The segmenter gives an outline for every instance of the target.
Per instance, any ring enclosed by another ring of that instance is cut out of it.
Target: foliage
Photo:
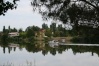
[[[12,0],[12,3],[11,0],[6,0],[8,1],[4,0],[0,0],[0,15],[5,15],[5,14],[10,8],[12,10],[17,8],[17,6],[16,2],[20,0]]]
[[[50,26],[51,31],[54,33],[55,33],[56,29],[56,23],[52,23]]]
[[[26,32],[26,36],[29,37],[34,36],[34,31],[29,27],[28,27]]]
[[[79,26],[79,29],[81,30],[77,30],[74,28],[70,30],[66,30],[65,27],[62,26],[62,24],[57,25],[54,23],[53,23],[49,26],[51,27],[43,28],[44,30],[45,28],[44,34],[46,35],[41,37],[41,39],[44,39],[44,36],[46,41],[47,40],[52,37],[65,37],[69,36],[73,37],[72,42],[79,43],[99,43],[98,36],[99,38],[99,28],[96,28],[92,29],[92,27],[84,26]],[[9,40],[13,40],[13,38],[8,37],[8,33],[11,32],[16,31],[14,32],[19,31],[20,36],[18,38],[22,41],[28,42],[32,42],[37,38],[35,37],[37,32],[38,35],[39,33],[40,32],[42,28],[38,27],[39,26],[31,26],[27,27],[25,31],[24,31],[21,29],[17,30],[16,28],[11,29],[13,28],[10,28],[10,25],[7,30],[4,25],[3,29],[3,33],[0,33],[1,37],[0,38],[3,40],[1,41],[5,41],[9,39]],[[46,26],[48,25],[46,24],[45,24]],[[43,23],[42,25],[44,25]],[[40,38],[39,36],[38,38]]]
[[[51,37],[52,33],[50,29],[47,29],[45,33],[46,36]]]
[[[25,31],[26,31],[26,36],[28,37],[35,36],[35,32],[39,31],[40,28],[36,26],[30,26],[28,27],[27,27]]]
[[[20,32],[20,37],[22,38],[26,38],[26,32]]]
[[[18,31],[19,33],[23,32],[23,29],[21,27]]]
[[[81,25],[90,26],[94,28],[98,27],[99,25],[97,24],[99,21],[99,1],[97,0],[43,0],[37,1],[39,0],[33,0],[32,3],[32,5],[34,9],[34,12],[37,8],[38,9],[40,14],[42,15],[43,19],[47,20],[48,19],[50,18],[54,20],[58,20],[66,24],[68,22],[69,22],[74,25],[73,27],[78,29],[78,26]],[[46,9],[41,9],[44,8]]]
[[[48,25],[44,23],[42,25],[42,29],[48,29]]]

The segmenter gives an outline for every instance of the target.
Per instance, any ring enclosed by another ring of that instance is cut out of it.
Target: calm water
[[[85,46],[80,45],[82,46],[78,45],[66,45],[54,46],[43,43],[39,43],[41,42],[37,43],[25,44],[13,44],[13,43],[9,45],[10,44],[0,44],[0,66],[4,66],[3,65],[7,66],[11,65],[9,66],[99,66],[99,46],[87,46],[83,45]]]

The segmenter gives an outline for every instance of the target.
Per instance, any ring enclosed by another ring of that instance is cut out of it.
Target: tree
[[[27,27],[26,32],[26,36],[29,37],[34,36],[34,32],[31,27]]]
[[[52,23],[50,26],[50,29],[53,30],[51,31],[55,33],[56,29],[56,23]]]
[[[48,29],[48,25],[44,23],[42,25],[43,30],[44,29]]]
[[[20,32],[20,37],[23,38],[21,39],[26,38],[26,32]]]
[[[58,30],[61,31],[63,30],[62,24],[58,25]]]
[[[17,30],[18,29],[15,28],[11,29],[11,32],[17,32]]]
[[[10,25],[8,28],[9,33],[11,30]]]
[[[16,10],[17,6],[16,2],[20,0],[12,0],[12,2],[9,0],[5,1],[7,0],[0,0],[0,15],[5,15],[5,14],[9,9],[13,10],[15,8]]]
[[[50,29],[48,29],[45,31],[45,35],[49,37],[51,37],[52,33]]]
[[[37,26],[33,26],[31,27],[33,31],[39,31],[41,29]]]
[[[99,18],[99,0],[43,0],[37,1],[39,0],[33,0],[32,3],[31,3],[34,9],[34,12],[37,8],[38,9],[40,14],[41,14],[43,18],[47,20],[48,19],[50,18],[54,20],[59,20],[64,23],[67,24],[65,23],[69,22],[75,26],[73,26],[76,30],[80,30],[78,29],[79,25],[89,26],[90,27],[97,28],[99,25],[98,26]],[[42,7],[45,8],[43,11]]]
[[[6,31],[5,26],[3,26],[3,33],[7,32]]]
[[[23,29],[21,27],[18,31],[19,33],[23,32]]]
[[[28,27],[27,27],[25,31],[27,36],[27,37],[31,37],[35,36],[35,32],[38,32],[40,28],[36,26],[30,26]]]
[[[8,37],[8,31],[5,27],[4,25],[3,27],[3,34],[1,38],[2,43],[3,42],[6,42]]]

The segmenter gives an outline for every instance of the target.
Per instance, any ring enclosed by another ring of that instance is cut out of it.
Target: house
[[[19,33],[17,32],[12,32],[8,33],[8,36],[11,37],[15,37],[19,36]]]
[[[35,32],[35,36],[38,37],[42,38],[45,37],[46,37],[45,34],[45,29],[41,29],[37,32]]]
[[[40,29],[39,34],[40,37],[44,37],[45,35],[45,29]]]

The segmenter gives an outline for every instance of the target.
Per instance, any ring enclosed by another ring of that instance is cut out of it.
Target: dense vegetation
[[[33,7],[34,11],[39,10],[39,12],[42,16],[44,20],[52,19],[56,21],[57,23],[57,20],[63,23],[64,24],[65,24],[69,23],[72,27],[74,29],[70,30],[65,30],[60,24],[57,28],[56,26],[57,25],[53,23],[49,28],[46,24],[41,25],[43,26],[42,28],[46,29],[45,35],[49,37],[53,36],[55,37],[60,36],[58,37],[68,36],[72,36],[76,37],[72,40],[75,42],[90,43],[99,43],[99,39],[98,41],[99,35],[99,0],[38,0],[40,1],[36,0],[33,0],[31,3],[31,4]],[[12,0],[12,2],[8,1],[0,0],[0,15],[5,15],[5,14],[9,9],[13,9],[17,7],[17,3],[15,3],[19,0]],[[38,31],[40,28],[36,26],[32,26],[28,27],[25,31],[20,32],[20,35],[22,39],[25,38],[29,38],[34,39],[33,37],[35,36],[35,32],[39,32]],[[3,31],[4,36],[2,37],[6,38],[8,36],[6,36],[9,30],[5,30]]]
[[[47,24],[43,23],[42,26],[42,28],[41,28],[37,26],[31,26],[27,27],[25,31],[21,30],[23,29],[10,28],[10,26],[6,29],[4,25],[3,30],[0,34],[1,36],[0,37],[2,41],[6,41],[7,39],[7,42],[10,38],[13,42],[14,38],[16,41],[18,37],[18,41],[19,40],[20,40],[28,42],[35,42],[33,41],[37,39],[35,38],[47,39],[53,37],[69,37],[67,36],[73,37],[72,42],[81,43],[99,43],[99,39],[98,41],[99,35],[99,30],[97,29],[92,29],[89,27],[83,27],[83,26],[78,28],[81,30],[77,31],[73,28],[72,29],[68,29],[68,25],[67,28],[62,25],[63,24],[59,24],[57,25],[56,23],[52,23],[50,26],[50,28]],[[16,37],[12,38],[14,37],[9,37],[8,33],[12,33],[10,32],[19,32],[19,36],[17,37]],[[41,30],[45,30],[44,34],[45,35],[40,37],[41,34],[40,33]]]
[[[93,24],[92,23],[94,24],[90,27],[97,27],[96,24],[96,22],[99,22],[99,0],[43,0],[37,1],[39,0],[33,0],[32,3],[33,9],[34,7],[34,11],[37,9],[44,19],[48,19],[50,18],[54,20],[58,20],[62,22],[62,23],[66,23],[70,22],[72,24],[77,27],[77,26],[82,25],[90,26],[90,25],[89,24],[89,23]],[[43,9],[41,8],[45,8],[45,10]]]
[[[75,35],[76,33],[76,36],[74,40],[72,41],[77,42],[92,43],[99,43],[98,41],[99,35],[98,36],[99,32],[99,0],[43,0],[37,1],[39,0],[33,0],[32,3],[32,5],[34,9],[34,11],[39,10],[39,12],[45,20],[52,19],[57,21],[57,20],[65,24],[70,23],[70,26],[71,24],[73,28],[72,32],[73,31],[72,33]],[[45,11],[44,9],[45,7]],[[78,38],[77,36],[78,34]]]
[[[35,40],[35,36],[36,37],[40,38],[39,34],[40,35],[41,35],[40,32],[41,30],[45,30],[44,33],[46,35],[40,37],[42,38],[46,38],[57,37],[64,37],[72,35],[71,31],[70,30],[66,30],[62,25],[63,24],[56,25],[56,23],[52,23],[49,28],[48,25],[44,23],[42,24],[42,28],[41,28],[37,26],[33,26],[35,25],[27,27],[25,31],[21,30],[23,29],[19,29],[13,28],[14,29],[10,28],[10,26],[6,29],[4,25],[2,32],[0,33],[1,37],[1,40],[5,41],[9,39],[14,39],[17,37],[12,38],[14,37],[9,37],[9,35],[8,34],[12,32],[19,32],[19,34],[20,34],[17,38],[27,41],[31,42],[31,41]],[[37,32],[37,37],[36,35]],[[71,33],[71,34],[70,35],[70,33]]]

